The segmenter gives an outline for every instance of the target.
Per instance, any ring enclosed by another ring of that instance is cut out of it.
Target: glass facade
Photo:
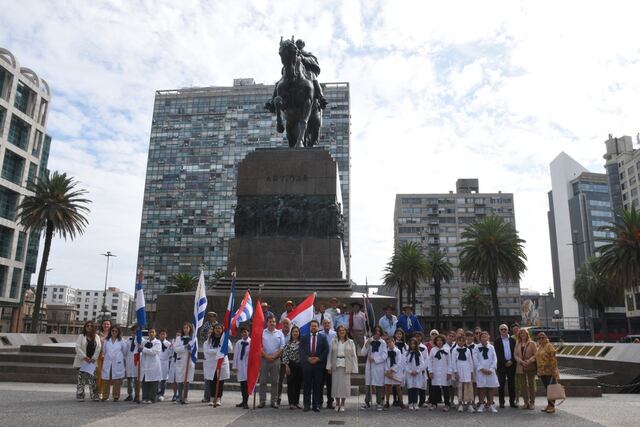
[[[5,179],[14,183],[14,184],[21,185],[22,181],[22,176],[24,171],[25,159],[16,154],[9,150],[5,150],[5,153],[2,166],[2,170],[0,176]]]
[[[26,151],[28,145],[29,135],[29,125],[24,122],[16,116],[12,116],[11,122],[8,135],[7,141],[12,144]]]
[[[177,273],[197,273],[202,263],[205,267],[205,276],[210,277],[217,271],[226,270],[229,240],[234,237],[234,213],[236,202],[235,192],[237,164],[251,151],[262,148],[287,146],[284,134],[276,133],[275,116],[264,109],[264,103],[272,96],[273,86],[256,84],[251,80],[243,80],[241,84],[230,87],[218,87],[157,91],[155,101],[148,158],[138,258],[138,266],[144,266],[146,297],[153,301],[157,295],[163,293],[170,277]],[[330,103],[324,113],[319,145],[327,147],[339,165],[345,222],[344,252],[348,264],[349,258],[349,140],[350,136],[349,87],[348,83],[331,83],[326,85],[325,95]]]
[[[7,188],[0,187],[0,217],[7,219],[12,221],[15,220],[17,207],[18,207],[19,194]]]
[[[23,113],[28,114],[29,101],[31,96],[32,92],[23,82],[19,82],[16,90],[14,103],[14,107]]]
[[[0,226],[0,257],[6,258],[10,258],[11,254],[13,239],[14,230],[10,228],[4,226]]]
[[[16,249],[15,260],[18,261],[22,262],[24,259],[24,254],[26,242],[27,234],[26,232],[20,231],[18,234],[18,239]]]

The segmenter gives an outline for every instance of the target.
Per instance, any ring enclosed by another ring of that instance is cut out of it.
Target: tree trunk
[[[603,309],[599,311],[599,315],[601,327],[601,329],[603,336],[603,342],[606,342],[608,338],[608,326],[605,317],[605,310]]]
[[[497,295],[497,281],[492,281],[489,283],[490,287],[491,297],[494,314],[494,319],[498,326],[502,323],[501,318],[499,306],[499,301]]]
[[[44,281],[46,273],[54,229],[51,222],[47,221],[45,236],[45,241],[41,263],[37,281],[36,293],[30,333],[38,333],[38,330],[44,285]]]
[[[435,329],[439,330],[440,326],[440,322],[441,318],[440,319],[441,305],[441,285],[439,280],[434,279],[434,285],[435,319]]]
[[[402,309],[403,293],[403,289],[401,284],[398,284],[398,306],[399,304],[398,310],[398,312],[399,314]]]
[[[416,291],[417,283],[415,282],[413,282],[412,289],[412,300],[411,304],[413,307],[414,313],[416,310]]]

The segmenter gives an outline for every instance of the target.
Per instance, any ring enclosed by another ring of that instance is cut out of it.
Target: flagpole
[[[259,285],[258,283],[258,299],[257,304],[261,304],[262,302],[261,297],[262,289],[264,285],[264,283],[260,283]],[[254,387],[253,394],[253,410],[257,409],[256,408],[256,396],[255,389],[257,385],[257,383]]]

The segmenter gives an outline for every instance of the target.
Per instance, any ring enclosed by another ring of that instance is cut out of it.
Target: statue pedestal
[[[273,279],[293,278],[298,279],[347,279],[342,241],[342,204],[337,164],[325,148],[301,149],[276,148],[272,149],[260,149],[250,153],[238,164],[237,193],[238,201],[235,214],[235,238],[230,241],[228,272],[237,269],[238,277]]]

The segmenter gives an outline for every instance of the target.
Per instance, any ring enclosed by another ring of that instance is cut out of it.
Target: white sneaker
[[[164,397],[163,396],[159,396],[158,399],[158,401],[162,402],[163,400],[164,402]]]
[[[469,413],[475,413],[476,411],[473,405],[471,404],[467,406],[467,409]]]
[[[464,405],[460,404],[458,406],[458,412],[461,413],[463,412],[463,406]]]
[[[484,405],[479,405],[477,409],[476,410],[477,413],[483,413],[485,408],[484,409]]]
[[[377,405],[377,411],[383,411],[383,406],[381,405]]]
[[[341,406],[339,412],[345,412],[345,407],[343,406]]]
[[[206,404],[209,406],[214,406],[214,402],[211,401]]]
[[[490,411],[493,413],[498,413],[498,411],[495,406],[495,404],[492,404],[490,407]]]
[[[415,404],[413,404],[414,410],[414,411],[418,411],[420,409],[419,405]]]
[[[335,412],[339,412],[340,408],[340,406],[337,406],[334,408]]]
[[[371,406],[372,405],[364,403],[366,404],[361,405],[360,409],[363,410],[367,410],[371,409]]]

